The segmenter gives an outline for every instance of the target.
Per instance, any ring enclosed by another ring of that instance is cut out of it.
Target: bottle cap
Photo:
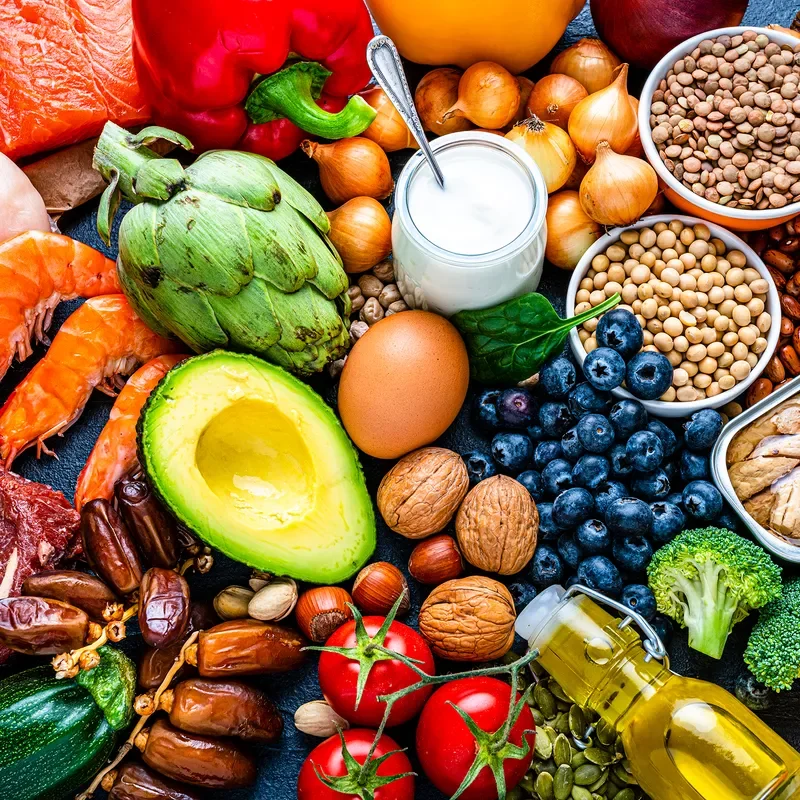
[[[553,614],[565,595],[565,589],[559,585],[553,585],[542,592],[532,601],[523,610],[518,616],[515,627],[516,632],[530,644]]]

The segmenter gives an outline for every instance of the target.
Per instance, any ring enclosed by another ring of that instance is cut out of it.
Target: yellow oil
[[[647,661],[639,636],[630,628],[619,630],[619,620],[585,596],[578,596],[561,605],[532,644],[540,649],[540,662],[576,701],[593,709],[620,732],[635,777],[654,800],[800,800],[800,755],[736,698],[716,684],[677,676],[658,660]]]

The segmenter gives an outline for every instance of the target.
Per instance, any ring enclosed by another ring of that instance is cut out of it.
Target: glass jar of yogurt
[[[540,170],[522,148],[499,135],[481,132],[461,132],[443,136],[430,143],[444,176],[445,186],[442,190],[420,150],[410,158],[397,181],[392,237],[396,281],[406,303],[412,308],[421,308],[449,316],[461,310],[489,307],[536,289],[542,273],[546,236],[547,189]]]

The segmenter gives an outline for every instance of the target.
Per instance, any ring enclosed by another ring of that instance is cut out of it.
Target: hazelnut
[[[463,561],[457,544],[453,538],[447,535],[438,535],[420,542],[412,551],[409,562],[409,572],[414,579],[423,584],[436,585],[455,578],[461,575],[463,571]]]
[[[482,481],[470,491],[458,512],[456,519],[456,532],[461,550],[467,561],[479,569],[504,575],[514,574],[522,570],[532,557],[536,546],[539,522],[538,511],[528,492],[520,483],[505,475],[498,475]]]
[[[330,705],[324,700],[316,700],[301,705],[294,714],[294,722],[297,729],[303,733],[320,738],[326,738],[336,735],[340,731],[349,729],[349,723],[332,709]]]
[[[421,608],[419,618],[419,629],[437,656],[454,661],[477,662],[499,659],[509,651],[514,641],[515,608],[513,599],[507,588],[493,579],[481,576],[473,576],[449,581],[433,589]]]
[[[352,591],[353,600],[362,612],[369,614],[387,615],[401,594],[403,598],[398,609],[398,617],[406,614],[410,608],[410,601],[407,582],[401,571],[393,565],[387,562],[376,562],[366,566],[360,571],[355,580]]]
[[[292,578],[276,578],[257,592],[251,599],[248,605],[248,613],[250,617],[263,621],[279,621],[285,619],[294,610],[298,597],[298,591],[296,583]]]
[[[381,482],[377,495],[377,505],[386,524],[394,531],[410,539],[422,538],[441,531],[452,518],[468,491],[469,479],[465,464],[457,453],[443,448],[425,447],[404,456],[386,475]]]
[[[347,591],[339,587],[322,586],[313,588],[303,593],[298,600],[296,607],[296,618],[298,626],[303,634],[312,641],[317,643],[326,641],[335,630],[353,618],[352,610],[348,607],[348,603],[352,604],[353,600]]]

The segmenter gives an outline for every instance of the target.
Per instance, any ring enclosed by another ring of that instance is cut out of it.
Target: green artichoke
[[[175,159],[161,157],[146,146],[161,138],[189,150],[193,145],[180,134],[153,126],[133,135],[109,121],[94,152],[94,166],[109,183],[98,211],[98,232],[108,244],[111,224],[122,196],[136,205],[123,218],[119,232],[119,276],[125,295],[146,323],[159,334],[177,336],[197,353],[222,348],[253,353],[296,373],[309,374],[320,371],[327,362],[342,357],[348,348],[349,284],[339,256],[327,236],[331,225],[319,203],[270,159],[254,154],[232,151],[214,151],[203,154],[185,168]]]

